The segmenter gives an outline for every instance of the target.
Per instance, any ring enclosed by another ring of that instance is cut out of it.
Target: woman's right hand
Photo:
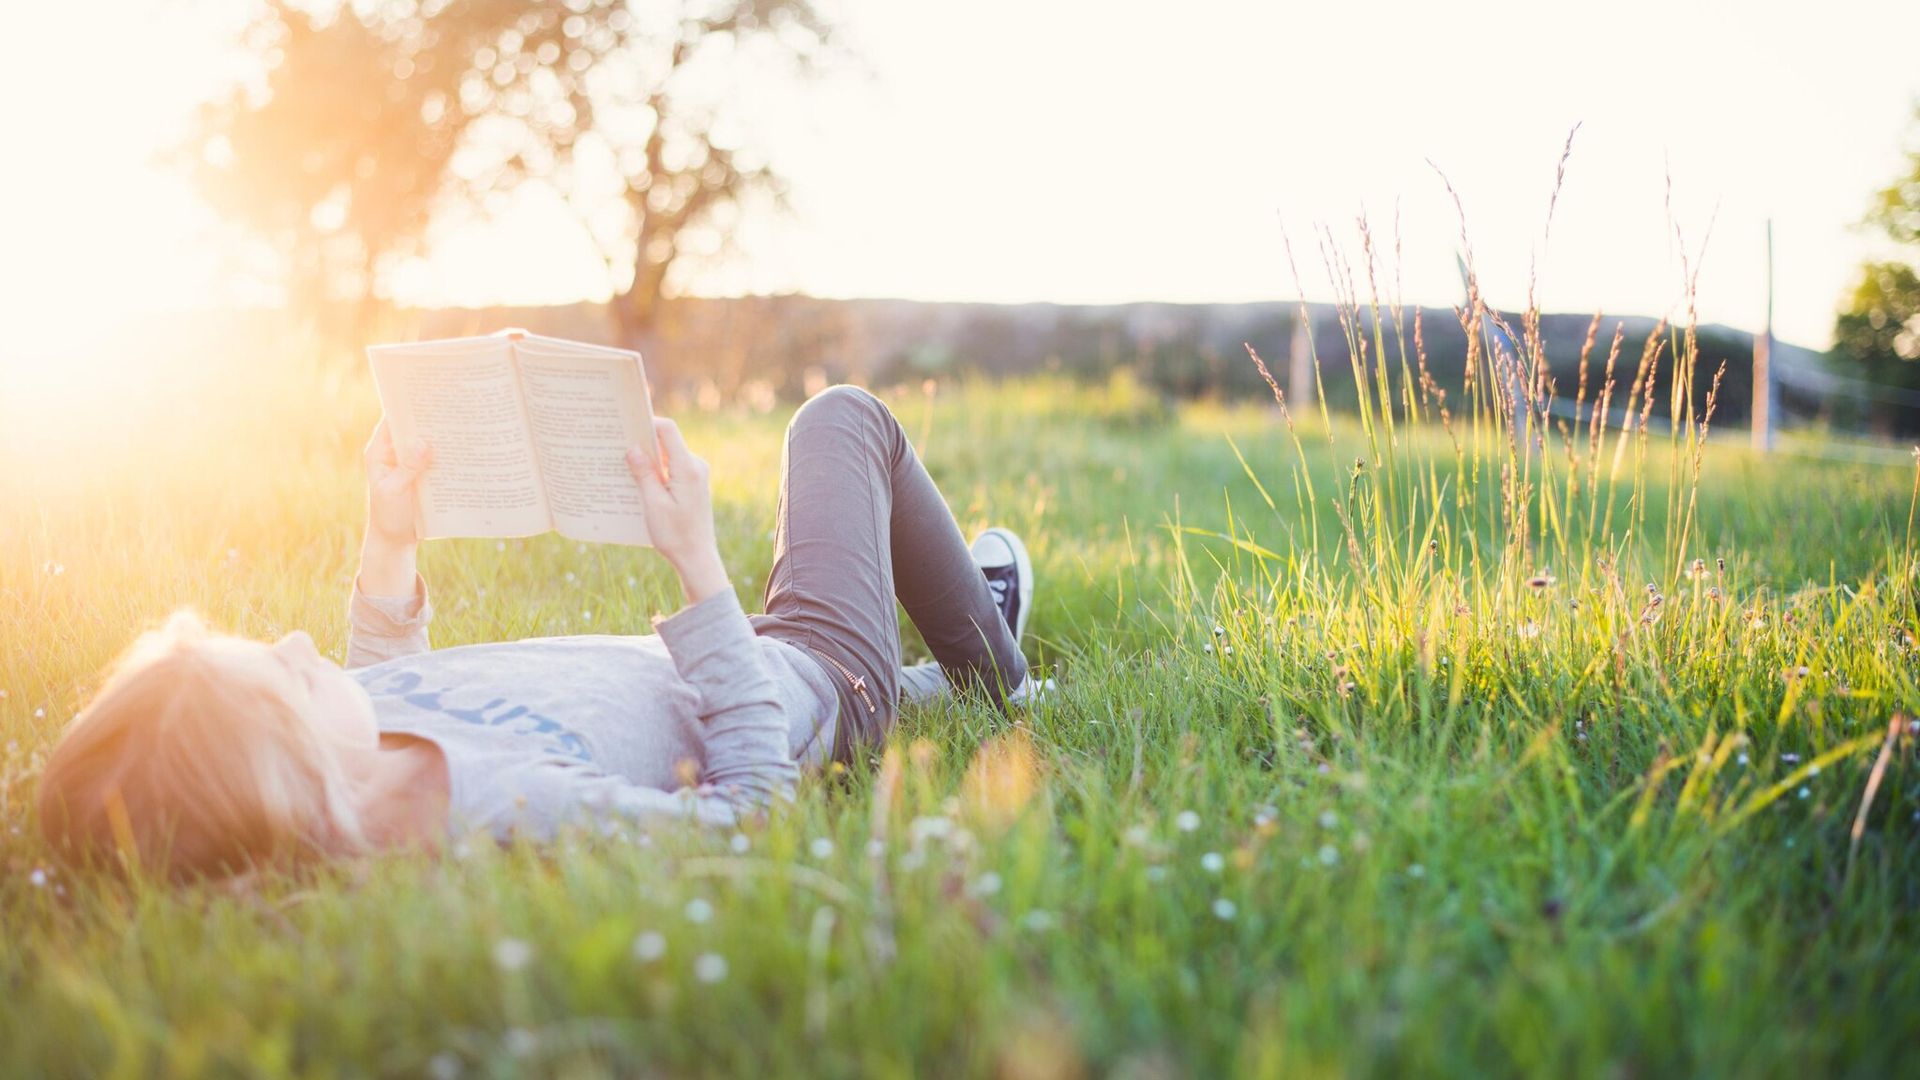
[[[652,543],[678,572],[689,602],[695,603],[730,587],[718,550],[712,509],[708,464],[689,449],[676,423],[669,418],[654,419],[654,447],[629,447],[626,462],[638,484]]]

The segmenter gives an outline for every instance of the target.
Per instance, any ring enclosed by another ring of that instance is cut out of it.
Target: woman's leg
[[[864,390],[840,385],[815,396],[796,413],[786,433],[773,565],[765,594],[765,614],[755,617],[756,629],[815,652],[835,674],[842,696],[835,759],[848,761],[883,739],[894,720],[900,690],[901,656],[895,600],[904,607],[949,681],[956,687],[976,689],[995,702],[1022,683],[1026,664],[951,513],[887,406]]]

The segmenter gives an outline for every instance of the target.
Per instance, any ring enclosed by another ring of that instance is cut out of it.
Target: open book
[[[571,539],[647,546],[650,542],[639,491],[624,457],[629,445],[653,446],[653,417],[640,356],[636,352],[549,338],[511,329],[490,336],[373,346],[367,350],[380,398],[396,447],[420,437],[431,443],[435,460],[419,485],[418,533],[422,538],[527,536],[554,530]]]

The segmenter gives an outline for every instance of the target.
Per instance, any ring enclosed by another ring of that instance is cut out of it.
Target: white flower
[[[1741,766],[1747,766],[1749,763],[1749,755],[1743,751],[1737,758],[1737,764]]]
[[[1237,913],[1237,907],[1232,900],[1225,898],[1218,898],[1213,902],[1212,907],[1213,914],[1218,918],[1224,921],[1232,920]]]
[[[1816,764],[1808,765],[1808,775],[1811,777],[1817,777],[1820,773],[1820,767]]]
[[[1128,828],[1123,835],[1123,841],[1132,846],[1146,846],[1151,840],[1151,833],[1145,825],[1136,824]]]
[[[505,1048],[512,1057],[527,1057],[534,1053],[538,1046],[537,1036],[531,1031],[524,1028],[514,1027],[505,1034]]]
[[[974,896],[990,896],[998,893],[1002,886],[1002,879],[996,872],[986,871],[971,884],[969,891]]]
[[[1336,827],[1338,823],[1338,818],[1336,813],[1330,809],[1322,811],[1318,818],[1318,822],[1321,827],[1327,829],[1331,829]]]
[[[953,831],[953,822],[945,816],[936,815],[915,817],[909,824],[910,840],[917,845],[928,839],[946,839]]]
[[[458,1057],[449,1052],[443,1051],[433,1055],[428,1061],[426,1071],[431,1080],[454,1080],[462,1074],[463,1067]]]
[[[1810,788],[1803,786],[1798,789],[1797,797],[1805,801],[1810,795]]]
[[[748,852],[751,846],[751,840],[743,833],[734,833],[730,840],[729,847],[735,854],[742,854]]]
[[[506,545],[504,541],[496,541],[496,551],[506,551]]]
[[[876,837],[869,839],[866,845],[866,852],[869,858],[880,858],[885,854],[886,848],[884,841]]]
[[[694,960],[694,973],[697,980],[702,983],[709,984],[717,983],[725,979],[728,973],[728,965],[725,958],[716,953],[702,953]]]
[[[1540,628],[1537,623],[1530,621],[1516,627],[1516,634],[1523,639],[1530,639],[1537,638],[1540,633]]]
[[[571,571],[566,571],[563,576],[563,581],[570,583],[577,581],[575,573]]]
[[[1781,759],[1783,763],[1790,764],[1797,764],[1800,760],[1800,754],[1788,752],[1781,754]]]
[[[1318,857],[1321,864],[1329,867],[1335,865],[1339,860],[1339,850],[1331,844],[1321,846],[1318,852]]]
[[[1211,643],[1205,643],[1203,646],[1203,652],[1210,654],[1215,650]]]
[[[632,957],[641,962],[651,963],[661,958],[667,950],[667,942],[664,936],[656,931],[645,931],[636,936],[631,947]]]
[[[713,914],[713,908],[710,902],[703,898],[696,897],[688,901],[683,910],[684,916],[688,921],[698,924],[708,923]]]
[[[42,868],[37,867],[29,874],[29,881],[36,888],[42,888],[46,885],[47,879],[47,872]]]
[[[1180,831],[1190,833],[1196,831],[1200,824],[1200,816],[1193,810],[1183,810],[1176,817],[1175,822],[1176,826]]]
[[[1224,634],[1224,627],[1218,624],[1215,624],[1212,629],[1213,635],[1218,638]]]
[[[576,547],[576,552],[579,554],[585,554],[587,551],[587,545],[584,543],[578,543]]]
[[[44,708],[36,708],[33,713],[33,717],[36,719],[44,718],[45,714]]]
[[[1413,863],[1408,868],[1407,872],[1409,876],[1415,879],[1419,879],[1424,878],[1426,871],[1422,863]]]
[[[1052,929],[1057,923],[1055,916],[1049,912],[1039,909],[1034,909],[1027,912],[1022,918],[1021,922],[1024,928],[1030,931],[1040,932]]]
[[[1218,874],[1224,869],[1225,860],[1218,852],[1206,852],[1201,859],[1201,864],[1204,870],[1210,873]]]
[[[593,619],[593,615],[591,611],[582,609],[581,616],[582,620],[589,622]]]
[[[493,955],[496,964],[504,971],[512,972],[521,970],[531,961],[533,953],[532,946],[524,940],[508,937],[499,940],[494,946]]]
[[[830,858],[834,851],[834,844],[830,839],[823,837],[813,839],[809,846],[809,852],[815,859],[822,860]]]

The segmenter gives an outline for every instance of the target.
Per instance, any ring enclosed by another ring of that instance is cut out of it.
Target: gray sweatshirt
[[[581,635],[430,650],[426,631],[433,612],[422,579],[412,599],[371,598],[355,587],[350,601],[347,666],[372,697],[380,730],[414,736],[435,744],[445,756],[450,783],[449,827],[454,836],[482,828],[503,840],[515,835],[547,840],[562,824],[680,820],[727,827],[768,803],[792,797],[798,760],[821,761],[831,749],[837,697],[830,676],[817,661],[791,644],[755,635],[734,593],[725,591],[655,623],[656,636]]]

